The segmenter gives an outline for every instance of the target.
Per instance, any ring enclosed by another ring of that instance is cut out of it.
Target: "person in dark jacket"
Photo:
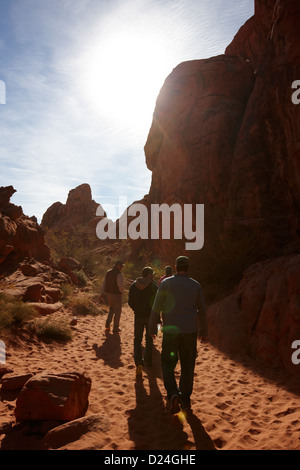
[[[197,336],[204,341],[207,335],[207,324],[206,309],[201,285],[188,275],[189,259],[184,256],[179,256],[176,260],[176,274],[162,281],[158,290],[153,306],[149,322],[149,332],[154,337],[157,333],[157,324],[161,322],[160,316],[162,312],[163,336],[161,359],[164,383],[168,398],[171,403],[171,412],[175,414],[181,409],[186,411],[190,409],[191,405],[190,399],[193,388],[195,362],[197,354]],[[179,387],[177,385],[174,370],[179,359],[181,368]]]
[[[110,330],[110,325],[113,319],[113,332],[118,333],[121,331],[119,327],[120,320],[122,308],[122,294],[124,290],[124,282],[123,277],[121,271],[123,267],[123,261],[117,261],[112,269],[108,270],[105,276],[102,286],[101,292],[106,294],[109,306],[109,311],[106,322],[105,329],[108,334]]]
[[[129,292],[128,304],[134,310],[134,359],[136,367],[137,376],[142,374],[143,365],[150,367],[152,364],[152,353],[153,339],[149,334],[148,327],[150,314],[157,289],[157,285],[154,281],[154,273],[152,267],[145,267],[142,272],[142,277],[137,278],[135,282],[131,285]],[[144,361],[142,355],[142,342],[144,331],[146,332],[145,337],[146,341],[144,357]]]

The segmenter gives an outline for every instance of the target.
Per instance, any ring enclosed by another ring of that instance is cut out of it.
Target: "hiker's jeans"
[[[197,333],[182,334],[174,332],[167,333],[167,327],[163,335],[162,353],[161,355],[164,384],[169,400],[175,394],[180,394],[184,403],[188,406],[190,403],[190,398],[193,388],[195,362],[197,355]],[[180,359],[181,369],[181,374],[179,383],[179,387],[177,386],[174,371],[178,361]]]
[[[120,319],[121,315],[122,307],[122,295],[120,294],[107,294],[107,298],[109,306],[109,311],[106,322],[106,327],[107,329],[110,325],[113,319],[114,319],[113,328],[115,330],[119,328]]]
[[[152,354],[153,338],[149,334],[148,328],[149,318],[137,318],[135,315],[134,328],[134,357],[135,365],[138,366],[143,364],[142,347],[142,342],[144,331],[145,329],[145,342],[144,361],[145,365],[152,366]]]

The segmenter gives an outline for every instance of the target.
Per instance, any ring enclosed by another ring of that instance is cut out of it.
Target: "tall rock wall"
[[[294,0],[282,1],[256,1],[256,13],[247,39],[244,38],[244,28],[242,28],[226,51],[227,54],[238,54],[253,63],[255,68],[255,84],[249,98],[240,130],[236,142],[233,158],[231,180],[229,190],[229,202],[226,215],[226,230],[242,226],[254,231],[259,240],[263,240],[262,252],[272,256],[299,251],[300,217],[300,107],[292,103],[292,83],[300,77],[300,56],[298,44],[300,20],[300,3]]]
[[[235,147],[247,104],[254,85],[254,72],[251,63],[238,57],[222,55],[210,59],[181,63],[166,80],[158,99],[153,121],[145,147],[146,161],[148,167],[152,172],[152,182],[147,202],[149,204],[205,204],[205,247],[199,252],[191,252],[190,256],[197,260],[201,259],[205,266],[210,265],[212,260],[219,259],[222,249],[220,243],[224,231],[223,227],[229,202],[229,192]],[[184,242],[163,241],[159,240],[154,248],[155,254],[169,262],[168,257],[175,256],[175,250],[184,250]]]
[[[297,0],[279,1],[261,1],[255,3],[255,15],[242,27],[226,50],[225,54],[210,59],[185,62],[177,66],[166,80],[158,97],[151,127],[145,147],[146,164],[152,172],[152,183],[146,203],[149,207],[154,203],[205,204],[205,241],[203,250],[188,253],[194,261],[195,273],[205,282],[216,280],[220,283],[226,277],[239,278],[243,270],[253,262],[281,255],[300,251],[300,173],[300,107],[292,103],[292,83],[300,77],[300,61],[298,43],[298,34],[300,22],[300,4]],[[184,249],[184,242],[159,240],[146,242],[141,241],[136,251],[144,247],[152,250],[153,256],[171,262],[169,258]]]
[[[215,301],[238,284],[245,269],[249,268],[233,294],[210,307],[209,316],[211,339],[229,351],[245,350],[260,360],[276,366],[281,365],[299,374],[299,367],[291,363],[291,344],[300,339],[300,300],[297,282],[300,265],[300,181],[300,106],[292,102],[293,82],[300,79],[300,52],[299,48],[300,4],[299,0],[255,0],[255,13],[238,32],[224,54],[210,59],[185,62],[177,66],[167,78],[158,97],[151,127],[145,147],[146,164],[153,174],[149,195],[142,201],[149,209],[152,204],[205,204],[205,226],[204,247],[200,250],[185,253],[192,259],[192,275],[203,284],[208,301]],[[170,265],[178,254],[184,253],[185,240],[140,240],[133,243],[133,254],[144,252]]]

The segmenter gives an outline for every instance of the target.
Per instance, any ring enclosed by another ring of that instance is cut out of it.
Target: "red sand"
[[[198,350],[191,415],[174,417],[169,412],[166,402],[160,367],[160,355],[161,337],[156,338],[152,370],[145,370],[141,379],[136,379],[133,358],[133,313],[128,306],[124,305],[121,320],[121,335],[104,335],[105,315],[94,317],[79,317],[72,341],[64,345],[19,342],[18,347],[8,346],[7,365],[17,373],[37,372],[43,370],[50,372],[63,372],[76,370],[84,373],[92,379],[92,385],[87,413],[106,415],[109,426],[105,432],[90,432],[77,441],[62,446],[68,449],[132,450],[137,449],[165,450],[234,449],[246,450],[269,449],[300,449],[300,410],[299,383],[282,372],[269,370],[259,374],[258,369],[249,359],[241,362],[228,357],[209,344],[198,344]],[[13,422],[16,394],[8,394],[0,391],[0,430],[3,424]],[[34,446],[32,436],[27,445],[24,439],[20,445],[16,434],[11,433],[6,436],[0,433],[0,442],[13,448]]]

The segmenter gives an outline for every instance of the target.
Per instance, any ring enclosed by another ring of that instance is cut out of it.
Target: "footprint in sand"
[[[218,439],[214,439],[213,442],[216,448],[217,448],[221,449],[226,443],[226,441],[220,438],[216,438]]]
[[[258,435],[262,432],[254,428],[250,428],[248,432],[252,435]]]
[[[229,405],[225,403],[221,403],[214,405],[218,408],[222,410],[226,410],[224,409],[228,408]]]
[[[237,382],[244,385],[248,385],[250,383],[246,380],[244,380],[238,379]]]
[[[250,436],[249,435],[245,435],[243,439],[248,445],[250,445],[256,442],[258,442]]]
[[[296,411],[292,408],[287,408],[287,410],[277,413],[276,416],[278,418],[280,418],[293,413]]]

